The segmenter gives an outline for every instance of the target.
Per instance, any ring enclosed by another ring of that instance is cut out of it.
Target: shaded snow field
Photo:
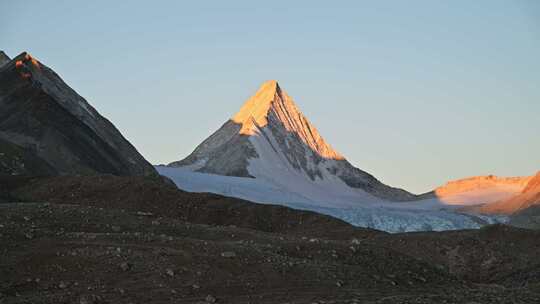
[[[508,219],[503,216],[492,216],[465,214],[457,211],[461,206],[473,204],[472,200],[466,200],[461,204],[454,199],[450,204],[436,198],[407,202],[388,202],[372,196],[362,190],[350,188],[339,182],[326,179],[320,183],[297,178],[295,172],[290,172],[278,179],[261,177],[253,178],[234,177],[194,172],[192,168],[186,167],[174,168],[162,166],[156,166],[159,173],[172,179],[180,189],[191,192],[209,192],[248,200],[259,203],[284,205],[292,208],[313,211],[335,217],[360,227],[366,227],[391,232],[426,231],[431,230],[435,231],[479,228],[487,224],[504,222]],[[333,186],[327,183],[332,182]]]

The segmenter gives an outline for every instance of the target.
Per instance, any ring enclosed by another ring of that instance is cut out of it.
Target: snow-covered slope
[[[202,143],[185,159],[157,168],[161,174],[171,178],[182,189],[195,192],[211,192],[245,199],[260,203],[271,203],[328,214],[345,220],[353,224],[392,232],[405,231],[477,228],[484,224],[504,220],[504,217],[490,217],[457,213],[457,209],[464,205],[492,200],[499,196],[494,188],[484,187],[478,183],[466,183],[469,187],[457,187],[452,183],[433,192],[418,196],[405,191],[385,185],[368,173],[353,166],[324,140],[316,129],[299,110],[289,95],[274,81],[267,81],[242,107],[239,112]]]
[[[296,209],[310,210],[342,219],[354,225],[392,232],[435,230],[437,231],[446,230],[479,228],[485,224],[506,221],[506,216],[489,216],[462,214],[455,211],[456,206],[446,206],[437,199],[429,199],[407,202],[391,202],[369,197],[362,201],[357,201],[361,198],[351,193],[345,194],[337,192],[323,193],[319,191],[311,193],[304,188],[299,191],[296,185],[289,185],[284,182],[277,183],[257,178],[235,177],[197,172],[185,167],[177,168],[162,166],[156,166],[157,172],[172,179],[181,189],[192,192],[210,192],[244,199],[259,203],[281,204]],[[316,190],[316,186],[312,186],[309,190]]]

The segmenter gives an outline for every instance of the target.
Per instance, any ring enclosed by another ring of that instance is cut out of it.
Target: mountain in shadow
[[[24,51],[12,60],[1,51],[0,56],[0,144],[3,148],[0,154],[0,174],[15,175],[87,175],[98,174],[159,176],[151,164],[125,139],[112,123],[102,116],[82,97],[71,88],[51,69]]]

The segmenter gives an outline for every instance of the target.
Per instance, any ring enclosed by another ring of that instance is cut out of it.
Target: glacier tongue
[[[280,180],[277,185],[275,180],[225,176],[195,172],[187,168],[174,168],[162,166],[155,167],[159,173],[172,179],[180,189],[192,192],[209,192],[248,200],[259,203],[278,204],[297,209],[308,210],[336,217],[357,226],[371,228],[391,232],[424,231],[429,230],[435,231],[478,228],[486,224],[506,221],[507,217],[473,215],[458,213],[454,211],[455,206],[446,206],[436,199],[429,199],[412,202],[389,202],[370,197],[365,201],[352,204],[349,197],[345,194],[341,195],[334,193],[312,192],[316,187],[298,189],[298,184],[287,186],[287,180]],[[309,187],[307,184],[300,187]]]
[[[312,211],[332,216],[343,220],[356,226],[365,227],[381,230],[392,233],[403,232],[426,231],[438,231],[468,229],[477,229],[487,224],[502,223],[507,222],[507,217],[503,216],[494,216],[474,215],[458,213],[443,209],[437,210],[396,209],[390,207],[368,208],[359,207],[345,208],[333,208],[317,207],[300,204],[283,204],[292,208]]]

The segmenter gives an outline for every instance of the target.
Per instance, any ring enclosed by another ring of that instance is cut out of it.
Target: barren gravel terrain
[[[0,303],[445,303],[540,303],[540,263],[536,260],[540,249],[540,233],[503,226],[492,226],[479,230],[433,233],[390,234],[354,227],[333,218],[276,206],[265,206],[215,195],[186,193],[149,178],[100,176],[94,177],[23,178],[2,180],[0,216]]]

